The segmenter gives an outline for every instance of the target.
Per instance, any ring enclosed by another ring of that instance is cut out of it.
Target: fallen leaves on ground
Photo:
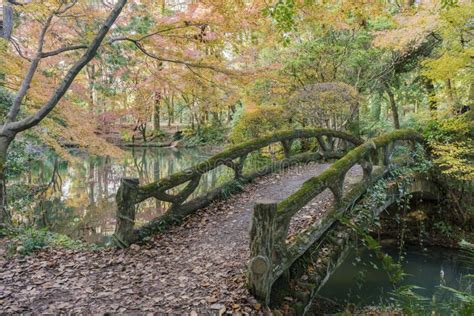
[[[268,310],[262,307],[248,292],[245,285],[246,264],[249,258],[249,229],[253,207],[256,200],[263,198],[281,200],[297,190],[305,180],[322,172],[329,164],[312,164],[296,167],[293,172],[287,171],[277,176],[273,175],[263,177],[245,187],[244,192],[233,196],[229,200],[216,202],[186,219],[183,224],[155,237],[151,241],[122,250],[116,249],[105,249],[92,252],[64,250],[45,250],[27,257],[0,258],[0,312],[5,313],[110,313],[157,312],[176,314],[201,315],[206,313],[243,315],[268,314]],[[328,203],[323,199],[322,203],[315,202],[313,211],[298,213],[291,231],[296,231],[322,213],[320,205]]]

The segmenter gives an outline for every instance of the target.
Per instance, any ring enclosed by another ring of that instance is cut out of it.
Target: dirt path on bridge
[[[179,315],[187,314],[196,315],[208,314],[212,310],[218,311],[225,309],[230,313],[254,314],[261,307],[245,288],[245,274],[249,251],[248,234],[254,202],[264,198],[278,200],[283,199],[299,188],[305,180],[322,172],[329,164],[311,164],[298,166],[284,172],[264,177],[245,187],[245,191],[225,201],[217,202],[187,218],[181,226],[173,228],[141,246],[135,245],[125,250],[108,249],[94,252],[55,250],[42,251],[33,256],[8,259],[0,258],[0,313],[113,313],[160,312]],[[294,231],[322,216],[332,200],[332,193],[326,191],[297,214],[290,231]],[[358,166],[349,171],[346,181],[347,186],[361,178],[362,171]]]

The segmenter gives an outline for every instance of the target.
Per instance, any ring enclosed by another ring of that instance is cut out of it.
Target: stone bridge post
[[[135,209],[136,199],[138,194],[139,180],[138,178],[122,178],[121,183],[116,196],[117,211],[116,212],[116,225],[113,237],[115,244],[120,247],[127,247],[135,241],[134,231],[135,217]]]
[[[270,297],[272,281],[273,254],[274,250],[276,224],[277,206],[276,201],[267,200],[265,201],[258,201],[255,206],[250,234],[250,255],[248,281],[250,292],[259,300],[267,306],[270,301]]]

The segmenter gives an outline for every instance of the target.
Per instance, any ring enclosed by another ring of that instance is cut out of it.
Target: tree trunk
[[[167,103],[168,121],[168,127],[170,127],[173,122],[174,124],[174,98],[172,93],[169,98]]]
[[[139,131],[141,132],[143,141],[145,143],[147,142],[146,133],[147,124],[145,123],[141,123],[138,128]]]
[[[156,97],[155,95],[155,100],[153,116],[154,130],[155,132],[159,132],[161,127],[160,122],[160,98],[158,94]]]
[[[12,5],[10,5],[4,1],[3,10],[3,20],[0,20],[0,37],[9,40],[11,36],[13,29],[13,10],[11,6]]]
[[[386,92],[389,97],[389,101],[392,113],[393,119],[393,121],[395,129],[400,129],[400,125],[398,111],[394,95],[388,85],[386,85]]]
[[[233,119],[234,115],[236,111],[236,109],[235,105],[231,105],[231,107],[230,105],[227,113],[228,113],[227,121],[230,123]]]
[[[274,250],[275,244],[275,236],[277,208],[277,203],[274,201],[260,201],[255,204],[250,233],[250,252],[251,252],[249,265],[248,284],[250,291],[256,298],[266,305],[270,304],[270,299],[272,280]]]
[[[5,136],[0,136],[0,227],[11,224],[11,215],[8,210],[7,203],[6,180],[7,182],[6,176],[6,172],[7,152],[10,144],[13,138]]]
[[[449,78],[446,82],[447,93],[448,99],[448,104],[450,108],[452,113],[455,114],[458,112],[459,108],[458,102],[457,101],[457,97],[453,87],[452,88],[452,83],[450,79]]]
[[[429,103],[429,107],[431,114],[431,116],[434,116],[436,114],[438,106],[435,97],[436,96],[435,93],[434,86],[432,80],[427,78],[425,81],[425,89],[427,90]]]
[[[117,223],[113,237],[115,244],[119,247],[127,247],[135,241],[134,227],[135,221],[135,208],[136,198],[138,193],[139,179],[135,178],[123,178],[116,196],[117,209],[116,212],[116,219]]]

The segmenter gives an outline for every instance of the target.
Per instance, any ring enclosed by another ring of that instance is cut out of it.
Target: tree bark
[[[174,124],[174,97],[172,92],[168,98],[168,101],[166,102],[167,106],[168,122],[168,127],[170,127],[173,122]]]
[[[386,83],[385,88],[385,90],[389,98],[390,107],[392,112],[393,120],[394,125],[395,129],[400,129],[400,125],[399,118],[398,110],[395,99],[394,95],[389,86]]]
[[[424,82],[425,84],[425,88],[428,94],[429,105],[430,113],[431,111],[431,116],[433,116],[436,114],[438,107],[435,97],[436,96],[435,93],[434,86],[432,80],[427,78]]]
[[[11,6],[12,5],[10,5],[4,1],[3,12],[3,21],[0,21],[0,37],[5,39],[8,40],[12,37],[11,36],[13,29],[13,10]]]
[[[100,28],[96,35],[81,58],[75,62],[67,72],[48,101],[40,107],[38,111],[19,120],[16,120],[25,96],[41,59],[53,55],[42,52],[42,50],[46,33],[54,15],[61,12],[57,11],[50,15],[44,24],[39,37],[38,47],[36,55],[32,60],[27,74],[23,80],[8,114],[6,119],[0,128],[0,224],[8,224],[10,216],[7,207],[6,188],[5,165],[9,146],[15,137],[17,133],[27,130],[39,124],[56,106],[65,94],[76,77],[83,68],[93,59],[104,39],[120,14],[123,8],[126,4],[128,0],[118,0],[115,6]],[[5,34],[4,28],[1,35]]]
[[[161,98],[159,93],[156,93],[155,96],[153,118],[154,125],[154,129],[155,133],[159,133],[160,131],[161,126],[160,121],[161,117],[160,112],[160,102]]]
[[[13,138],[10,137],[0,136],[0,228],[4,225],[11,225],[11,215],[8,209],[7,200],[7,189],[6,185],[7,181],[5,172],[6,172],[7,153],[10,144]]]

